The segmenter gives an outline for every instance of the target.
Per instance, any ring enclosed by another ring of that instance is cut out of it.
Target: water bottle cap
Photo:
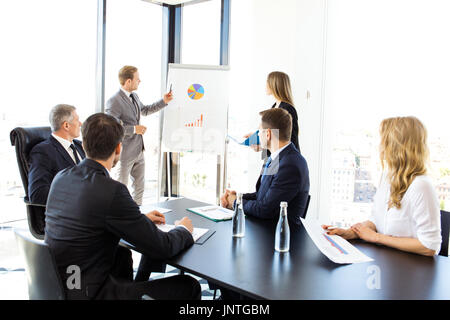
[[[280,207],[288,207],[288,203],[284,201],[282,202],[280,202]]]

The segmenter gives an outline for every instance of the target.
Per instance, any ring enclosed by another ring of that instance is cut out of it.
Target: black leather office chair
[[[29,300],[65,300],[65,295],[64,288],[56,266],[56,263],[53,255],[48,245],[42,241],[31,238],[26,235],[25,232],[18,230],[14,230],[17,242],[18,242],[19,248],[25,260],[28,284]]]
[[[29,155],[33,147],[37,144],[47,139],[51,135],[51,131],[50,127],[31,127],[27,128],[17,127],[11,131],[10,135],[11,145],[15,146],[17,161],[25,193],[24,201],[26,205],[29,228],[32,235],[38,239],[44,239],[45,217],[45,205],[33,204],[29,201],[28,188],[29,160]]]
[[[441,209],[441,230],[442,240],[441,249],[439,253],[439,255],[446,256],[448,256],[449,236],[450,230],[450,212],[445,211]]]
[[[309,194],[308,196],[305,209],[303,214],[302,218],[305,219],[307,214],[308,209],[311,197]]]

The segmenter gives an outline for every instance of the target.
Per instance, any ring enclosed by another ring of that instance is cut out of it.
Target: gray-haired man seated
[[[48,139],[34,146],[30,153],[30,168],[28,180],[29,182],[28,191],[30,203],[46,205],[50,186],[56,174],[63,169],[71,167],[75,165],[85,158],[85,153],[83,149],[81,141],[74,139],[80,137],[80,129],[82,124],[79,120],[79,117],[74,106],[63,104],[59,104],[52,108],[50,112],[49,117],[52,133]]]

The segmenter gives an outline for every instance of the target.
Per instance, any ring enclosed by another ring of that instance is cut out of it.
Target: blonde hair
[[[134,73],[139,70],[135,67],[126,65],[119,70],[118,78],[121,85],[124,85],[125,83],[128,79],[133,80],[134,78]]]
[[[276,99],[289,104],[293,106],[294,105],[292,95],[290,80],[288,75],[282,72],[276,71],[269,73],[267,80],[267,84],[272,93]]]
[[[426,163],[429,153],[426,142],[427,138],[427,131],[423,124],[416,117],[395,117],[382,120],[380,127],[380,133],[381,137],[380,148],[380,157],[383,169],[385,169],[385,163],[389,172],[387,176],[390,183],[390,196],[388,204],[388,208],[395,207],[401,209],[401,201],[405,193],[411,184],[415,177],[426,174]]]

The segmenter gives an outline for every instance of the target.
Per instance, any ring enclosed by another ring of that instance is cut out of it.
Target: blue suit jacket
[[[61,144],[52,135],[48,139],[34,146],[30,153],[30,160],[29,158],[30,168],[28,179],[29,183],[28,188],[29,200],[35,204],[46,204],[50,186],[56,174],[63,169],[75,166],[75,163]],[[83,149],[82,144],[79,140],[72,140],[79,154],[82,158],[80,161],[85,158],[85,153]]]
[[[309,193],[310,184],[308,167],[306,161],[291,142],[278,156],[278,160],[272,161],[268,169],[267,174],[261,183],[262,176],[259,177],[256,187],[256,193],[243,194],[243,208],[246,215],[252,216],[263,219],[278,219],[280,210],[280,202],[284,201],[288,202],[288,217],[290,224],[301,224],[300,217],[303,217]],[[263,173],[264,167],[261,173]]]

